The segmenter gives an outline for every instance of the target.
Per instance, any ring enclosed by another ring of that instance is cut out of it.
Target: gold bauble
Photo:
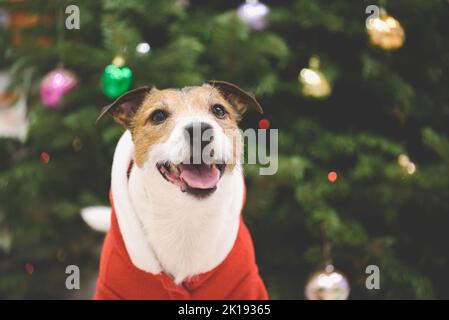
[[[369,35],[371,43],[384,49],[385,50],[395,50],[403,46],[405,39],[405,33],[399,21],[392,17],[388,15],[385,9],[381,9],[380,13],[378,18],[373,18],[369,19],[367,26],[367,31]]]
[[[348,298],[350,291],[350,287],[348,282],[345,276],[341,273],[335,270],[332,265],[327,265],[325,269],[316,272],[312,274],[308,281],[306,285],[305,291],[305,295],[308,300],[345,300]]]
[[[303,95],[307,97],[320,98],[324,98],[330,95],[332,91],[330,84],[323,73],[319,69],[319,61],[318,57],[314,56],[310,59],[308,68],[303,68],[298,75],[298,79],[301,85],[301,90]]]

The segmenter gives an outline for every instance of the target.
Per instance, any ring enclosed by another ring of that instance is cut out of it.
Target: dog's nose
[[[191,150],[191,155],[195,160],[198,156],[200,157],[203,150],[206,146],[212,142],[213,138],[213,129],[211,125],[207,123],[203,122],[195,122],[190,124],[185,127],[186,138],[187,138],[190,144]]]
[[[203,122],[197,122],[189,124],[185,128],[186,132],[187,132],[191,147],[192,146],[196,143],[200,143],[198,145],[200,146],[201,150],[203,150],[205,146],[211,142],[213,138],[212,126],[210,124]]]
[[[202,135],[206,130],[211,129],[212,129],[212,126],[209,124],[205,122],[195,122],[186,126],[185,129],[189,134],[191,136],[193,136],[194,130],[199,130],[199,131]]]

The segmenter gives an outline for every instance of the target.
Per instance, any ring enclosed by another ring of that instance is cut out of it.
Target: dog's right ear
[[[259,113],[263,114],[263,110],[259,103],[253,94],[242,89],[236,85],[232,83],[224,81],[218,80],[208,80],[204,82],[216,88],[217,88],[226,99],[242,114],[245,112],[247,105],[251,106]]]
[[[142,103],[146,97],[153,88],[146,86],[144,87],[140,87],[129,91],[123,94],[113,102],[103,108],[101,112],[96,121],[97,124],[106,114],[111,113],[115,120],[126,128],[129,128],[130,121],[135,114]]]

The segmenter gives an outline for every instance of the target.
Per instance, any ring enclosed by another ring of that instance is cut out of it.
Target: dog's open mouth
[[[204,197],[213,193],[216,189],[219,181],[225,169],[226,165],[224,164],[185,164],[181,163],[176,165],[170,162],[157,163],[157,168],[163,177],[170,182],[180,187],[181,191],[189,193],[199,197]]]

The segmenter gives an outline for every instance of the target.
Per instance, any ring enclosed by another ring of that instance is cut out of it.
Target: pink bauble
[[[46,74],[41,82],[40,87],[40,94],[42,103],[48,107],[53,108],[58,108],[60,105],[61,98],[68,92],[74,88],[77,85],[78,81],[74,73],[64,68],[60,67]]]

